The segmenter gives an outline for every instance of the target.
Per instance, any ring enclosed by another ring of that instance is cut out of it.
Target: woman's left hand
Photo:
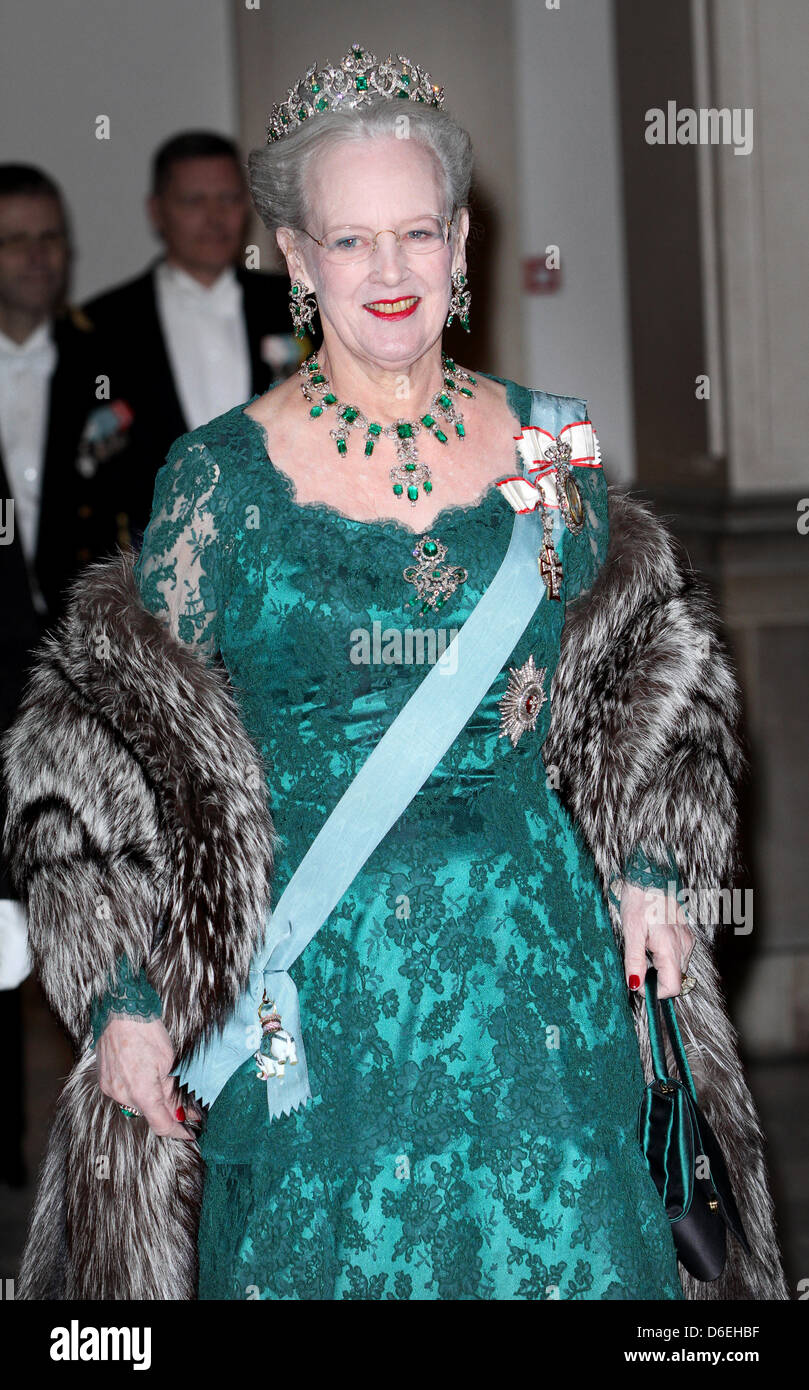
[[[646,888],[630,883],[622,883],[620,905],[624,942],[624,966],[628,987],[636,991],[643,987],[648,964],[646,952],[650,953],[658,974],[658,997],[662,999],[680,995],[683,976],[686,972],[696,939],[688,926],[682,905],[678,903],[675,895],[667,896],[662,889]]]

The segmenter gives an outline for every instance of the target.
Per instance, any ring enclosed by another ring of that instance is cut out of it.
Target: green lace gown
[[[643,1078],[621,962],[589,853],[559,799],[540,755],[550,716],[550,701],[515,747],[497,732],[508,670],[533,656],[549,687],[558,654],[565,604],[543,601],[506,666],[456,741],[290,971],[298,988],[312,1100],[270,1123],[265,1090],[252,1060],[233,1076],[212,1107],[201,1144],[206,1170],[200,1237],[200,1299],[675,1299],[683,1297],[669,1224],[635,1136]],[[265,762],[269,803],[281,840],[274,883],[275,902],[328,814],[427,668],[391,659],[390,629],[417,626],[404,604],[416,595],[403,576],[415,542],[405,501],[401,521],[355,522],[324,505],[297,505],[292,482],[267,457],[263,430],[239,406],[176,442],[157,478],[152,516],[136,571],[144,603],[210,659],[222,653],[247,727]],[[462,624],[503,560],[514,514],[494,485],[476,506],[445,508],[429,531],[448,547],[447,563],[467,567],[468,579],[431,621],[449,636]],[[599,469],[579,469],[588,525],[564,541],[565,598],[589,585],[606,552],[606,485]],[[516,425],[529,423],[530,393],[506,382]],[[359,629],[374,633],[381,636],[370,661],[357,661]],[[332,442],[313,428],[313,450],[332,449]]]

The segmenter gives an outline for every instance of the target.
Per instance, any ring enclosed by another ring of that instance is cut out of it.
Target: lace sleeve
[[[219,619],[223,606],[223,582],[220,541],[220,514],[223,485],[218,464],[208,447],[185,436],[175,441],[156,477],[152,512],[133,571],[145,607],[167,625],[177,639],[198,649],[206,662],[211,663],[219,649]],[[95,1046],[113,1013],[149,1019],[162,1017],[161,1001],[142,968],[137,973],[125,955],[116,961],[116,974],[107,991],[91,999],[91,1025]]]
[[[680,876],[673,852],[667,846],[668,862],[664,864],[648,857],[639,844],[635,849],[623,862],[621,880],[610,885],[610,896],[615,904],[620,907],[620,897],[619,893],[620,881],[649,890],[656,890],[664,894],[673,894],[682,907],[689,922],[688,911],[683,899]]]
[[[111,1014],[121,1014],[148,1020],[162,1017],[162,1004],[159,996],[149,982],[145,970],[135,973],[126,955],[118,958],[115,978],[109,990],[100,996],[94,997],[91,1003],[90,1017],[94,1047],[108,1024]]]
[[[671,851],[668,851],[668,862],[665,866],[650,859],[639,845],[625,861],[623,867],[623,879],[627,882],[642,887],[657,888],[665,892],[669,890],[670,885],[675,884],[679,892],[679,875],[675,859]]]
[[[223,570],[221,558],[220,527],[225,484],[217,461],[206,445],[186,435],[176,440],[156,478],[152,512],[135,565],[135,575],[144,605],[167,625],[178,639],[198,649],[209,664],[219,649],[219,622],[223,604]]]

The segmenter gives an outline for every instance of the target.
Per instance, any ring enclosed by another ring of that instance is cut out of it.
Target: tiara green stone
[[[267,142],[271,143],[293,132],[311,118],[330,110],[354,110],[380,97],[391,100],[404,99],[441,108],[444,102],[444,90],[433,82],[429,73],[402,55],[390,55],[382,61],[355,43],[337,65],[327,65],[321,68],[314,63],[289,91],[285,101],[272,106],[267,127]]]

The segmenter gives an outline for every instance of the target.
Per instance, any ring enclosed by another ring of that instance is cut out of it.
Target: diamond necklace
[[[458,395],[473,399],[475,393],[464,383],[477,384],[475,378],[442,353],[443,386],[432,398],[426,412],[416,420],[398,419],[387,426],[369,420],[358,407],[340,401],[333,392],[316,356],[312,356],[299,367],[302,394],[310,406],[310,418],[317,419],[329,408],[335,411],[338,423],[329,431],[342,458],[347,454],[349,431],[360,430],[365,432],[365,456],[369,458],[379,437],[392,438],[396,445],[397,464],[390,469],[393,494],[400,498],[406,493],[413,507],[417,503],[420,484],[428,495],[432,490],[431,472],[427,463],[419,459],[416,440],[423,427],[444,445],[449,441],[439,422],[454,426],[457,439],[466,438],[463,417],[453,398]]]

